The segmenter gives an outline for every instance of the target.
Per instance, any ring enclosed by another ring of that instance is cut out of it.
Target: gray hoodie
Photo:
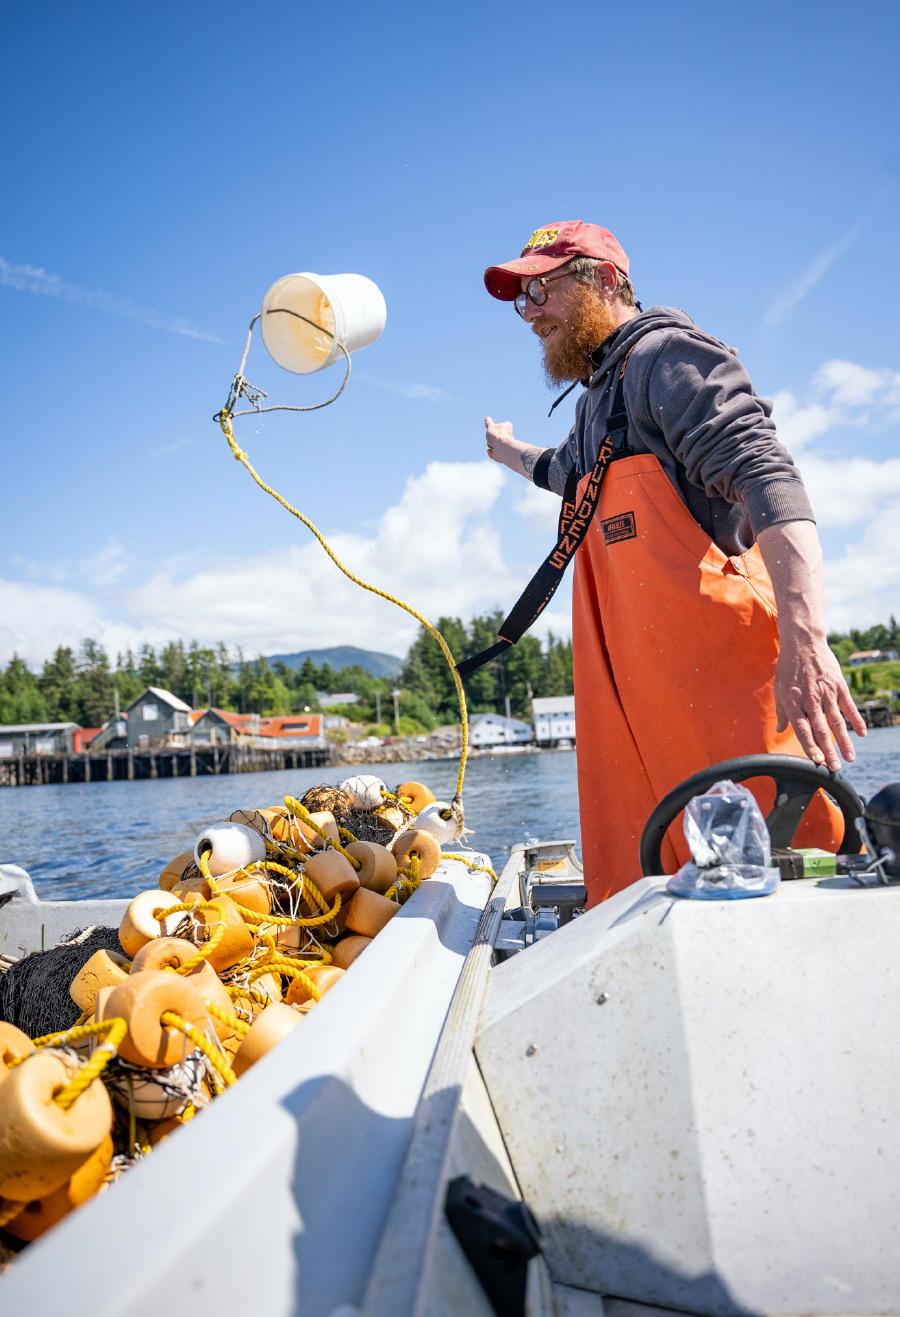
[[[550,462],[547,479],[550,488],[561,496],[573,465],[581,477],[593,468],[611,410],[617,369],[629,348],[633,348],[625,370],[624,389],[630,454],[654,454],[692,516],[726,555],[745,553],[762,529],[779,522],[814,519],[800,473],[775,433],[771,402],[757,396],[735,350],[698,329],[685,313],[673,308],[651,307],[620,327],[591,357],[595,370],[577,404],[575,425]]]

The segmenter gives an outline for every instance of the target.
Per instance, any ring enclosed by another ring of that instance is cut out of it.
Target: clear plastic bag
[[[744,786],[723,779],[708,791],[692,799],[685,809],[684,830],[693,858],[669,879],[668,889],[676,895],[702,899],[732,899],[770,894],[781,883],[778,867],[771,867],[771,842],[765,821],[752,793]]]

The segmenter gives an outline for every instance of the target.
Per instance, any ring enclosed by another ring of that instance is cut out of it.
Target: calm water
[[[339,782],[351,770],[338,768],[186,779],[0,789],[0,861],[17,863],[29,871],[43,899],[83,896],[127,896],[156,883],[160,869],[173,855],[191,846],[199,831],[209,822],[222,819],[238,808],[277,804],[286,793],[300,797],[311,784]],[[514,843],[531,839],[571,837],[580,841],[574,752],[472,759],[467,770],[465,800],[468,825],[476,831],[470,844],[490,855],[499,869]],[[861,795],[869,796],[887,782],[900,780],[900,727],[871,731],[865,741],[857,743],[858,759],[844,771]],[[441,799],[451,798],[458,768],[454,760],[372,767],[391,787],[404,779],[420,779]]]

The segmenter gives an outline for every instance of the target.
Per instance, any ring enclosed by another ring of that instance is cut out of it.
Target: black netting
[[[14,1025],[31,1037],[66,1030],[74,1025],[82,1011],[69,996],[69,987],[76,974],[97,950],[104,949],[122,954],[117,928],[97,927],[83,940],[74,942],[81,934],[73,933],[68,941],[48,950],[24,957],[0,977],[0,1019]]]

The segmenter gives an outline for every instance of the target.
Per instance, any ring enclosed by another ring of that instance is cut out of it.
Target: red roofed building
[[[263,720],[264,735],[276,738],[277,746],[324,746],[324,719],[322,715],[305,713],[271,718]]]
[[[255,714],[240,714],[216,708],[211,708],[202,712],[194,723],[191,735],[192,743],[197,746],[226,745],[245,745],[267,748],[275,747],[276,742],[265,730],[266,720]]]
[[[72,732],[72,749],[74,753],[80,753],[86,750],[89,746],[91,742],[99,733],[103,729],[99,728],[78,728]]]

